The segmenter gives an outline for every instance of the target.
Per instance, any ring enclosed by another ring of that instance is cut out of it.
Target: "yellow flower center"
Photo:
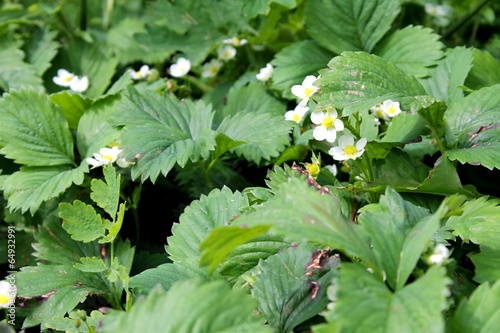
[[[330,116],[325,116],[324,121],[323,119],[322,126],[324,127],[328,130],[334,128],[334,119]]]
[[[64,80],[66,82],[70,82],[71,81],[73,77],[68,75],[69,76],[64,77],[63,81]]]
[[[345,154],[349,156],[352,156],[357,153],[357,150],[355,146],[351,145],[347,145],[344,149]]]
[[[293,121],[297,122],[297,123],[301,121],[302,117],[298,114],[293,114],[292,118],[293,120]]]
[[[3,294],[1,295],[0,296],[0,304],[4,305],[9,303],[10,299],[9,296],[8,296],[4,294]]]
[[[315,88],[313,87],[307,87],[304,89],[304,93],[307,98],[308,98],[315,92]]]
[[[320,172],[320,168],[318,164],[314,163],[306,163],[305,166],[306,170],[311,176],[316,177],[318,176]]]
[[[209,71],[211,72],[209,73],[216,74],[217,74],[218,70],[218,68],[214,66],[213,66],[211,67],[210,67]]]
[[[395,114],[397,112],[395,107],[394,106],[390,106],[387,111],[388,114],[391,115]]]
[[[107,155],[102,155],[102,159],[107,161],[111,161],[113,160],[113,156],[109,154],[105,154]]]

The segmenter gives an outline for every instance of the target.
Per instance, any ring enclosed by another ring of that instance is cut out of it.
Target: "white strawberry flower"
[[[344,130],[344,125],[342,121],[338,117],[338,112],[333,108],[328,110],[322,111],[316,111],[311,114],[311,122],[317,125],[313,131],[313,136],[315,140],[321,141],[325,140],[332,143],[336,140],[336,132]]]
[[[301,123],[300,122],[309,109],[309,107],[300,104],[296,106],[294,110],[290,110],[285,113],[285,119],[288,120],[293,121],[297,123]]]
[[[0,308],[7,308],[12,304],[14,303],[17,291],[16,285],[5,280],[1,281],[0,282]]]
[[[87,76],[80,77],[76,76],[71,80],[69,88],[73,91],[78,92],[83,92],[87,90],[89,85],[89,81]]]
[[[342,161],[351,159],[354,160],[359,157],[364,153],[367,140],[366,138],[362,138],[355,143],[354,138],[350,135],[344,135],[339,138],[337,147],[334,147],[329,150],[329,154],[332,155],[335,160]]]
[[[88,158],[87,157],[86,162],[94,168],[105,165],[110,163],[114,163],[118,158],[122,150],[119,149],[118,146],[112,146],[114,147],[110,148],[105,147],[100,149],[98,153],[94,153],[92,158]]]
[[[53,82],[57,85],[64,87],[69,87],[72,80],[75,76],[73,73],[71,73],[64,69],[59,69],[57,72],[57,76],[53,77]]]
[[[225,45],[225,46],[219,49],[218,54],[219,59],[226,61],[232,59],[236,56],[237,51],[236,50],[233,46],[229,45]]]
[[[176,63],[171,65],[170,68],[170,74],[175,77],[180,77],[184,76],[189,72],[191,68],[191,64],[189,60],[183,57],[180,57],[176,62]]]
[[[133,79],[135,80],[139,80],[147,78],[152,72],[152,71],[148,65],[142,65],[138,72],[131,69],[128,70],[128,71]]]
[[[296,85],[292,86],[291,90],[292,94],[293,94],[302,100],[300,103],[303,104],[307,104],[307,103],[312,95],[317,92],[319,88],[313,85],[313,84],[317,79],[317,77],[316,77],[312,75],[306,77],[303,81],[301,85]]]
[[[269,62],[268,64],[267,62],[266,67],[260,69],[259,73],[256,76],[256,78],[260,81],[264,82],[269,80],[271,78],[274,68]]]
[[[213,59],[209,62],[204,64],[203,67],[203,71],[201,75],[202,77],[206,78],[210,78],[216,76],[222,66],[222,63],[216,59]]]
[[[233,38],[225,39],[223,41],[224,44],[229,44],[237,47],[245,45],[248,42],[247,39],[240,39],[237,37],[231,37]]]

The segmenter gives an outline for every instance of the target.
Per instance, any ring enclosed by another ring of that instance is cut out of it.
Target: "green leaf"
[[[119,206],[118,212],[116,218],[116,220],[110,225],[112,226],[104,226],[108,229],[108,233],[106,236],[99,240],[99,243],[106,243],[113,242],[121,229],[123,222],[126,209],[125,204],[126,203],[121,203]]]
[[[59,215],[63,220],[63,228],[70,234],[73,239],[78,241],[89,242],[105,235],[105,230],[102,219],[91,205],[87,205],[79,200],[75,200],[73,204],[62,202],[59,206],[60,211]]]
[[[200,266],[209,266],[209,273],[212,273],[217,267],[217,266],[227,258],[229,254],[239,246],[248,242],[264,234],[269,230],[269,226],[262,226],[249,227],[243,226],[229,226],[216,228],[204,239],[199,248],[202,253],[200,259]]]
[[[362,52],[345,52],[340,56],[333,58],[328,65],[329,69],[319,71],[322,76],[316,83],[320,88],[319,100],[321,105],[334,105],[345,110],[341,113],[345,116],[357,112],[364,112],[376,104],[388,99],[399,101],[403,110],[410,110],[412,103],[418,102],[415,96],[425,95],[425,90],[414,77],[407,74],[396,66],[379,57]]]
[[[217,112],[214,120],[216,124],[220,124],[226,117],[236,115],[240,113],[246,113],[259,114],[266,113],[283,116],[285,111],[285,106],[280,101],[268,94],[264,86],[257,82],[253,82],[246,86],[239,86],[230,90],[227,96],[227,103],[222,112]]]
[[[386,0],[366,0],[358,1],[328,0],[314,0],[312,1],[307,1],[305,7],[305,21],[308,33],[322,46],[338,54],[344,51],[362,51],[371,52],[376,44],[391,27],[393,21],[399,13],[400,9],[400,5],[399,1]]]
[[[241,112],[233,116],[224,118],[217,131],[225,134],[234,140],[245,141],[246,144],[232,149],[237,155],[242,157],[257,164],[261,163],[262,160],[269,161],[271,158],[279,156],[289,142],[289,133],[291,129],[290,124],[284,120],[283,115],[277,115],[266,112],[259,113],[247,112]]]
[[[144,26],[146,21],[127,17],[111,27],[107,33],[109,45],[113,47],[116,53],[119,57],[120,64],[129,64],[135,62],[142,61],[146,63],[153,62],[145,47],[138,42],[134,37],[134,34],[146,33]],[[127,72],[126,75],[130,76]]]
[[[499,260],[500,248],[498,241],[500,234],[500,200],[496,199],[489,199],[486,197],[482,197],[477,199],[466,202],[463,206],[463,213],[459,216],[451,216],[448,220],[446,226],[452,229],[455,236],[459,236],[463,241],[470,242],[480,245],[481,253],[470,255],[475,267],[475,275],[474,280],[480,282],[489,281],[493,282],[500,278]]]
[[[496,98],[500,92],[500,84],[477,90],[464,98],[447,110],[445,114],[446,120],[446,138],[448,145],[455,149],[451,150],[446,153],[449,158],[453,160],[458,160],[463,163],[479,164],[489,169],[496,168],[500,168],[500,152],[498,143],[500,136],[500,121],[498,115],[500,111],[500,106],[497,102]]]
[[[69,313],[67,317],[54,317],[48,322],[44,323],[45,327],[58,331],[61,331],[71,333],[88,333],[90,327],[91,328],[96,329],[104,316],[102,312],[95,310],[91,311],[90,316],[85,314],[85,324],[82,325],[82,317],[81,313],[85,310],[77,310]]]
[[[447,108],[446,104],[441,101],[434,101],[429,105],[424,107],[417,112],[422,118],[425,122],[427,126],[432,132],[433,136],[440,139],[444,134],[445,130],[445,126],[444,113],[446,112]]]
[[[254,0],[256,1],[244,2],[243,8],[244,12],[243,12],[246,17],[252,18],[260,14],[265,15],[269,13],[270,9],[270,5],[273,3],[278,3],[288,8],[289,9],[293,9],[296,5],[296,0]]]
[[[0,100],[0,135],[0,152],[17,163],[29,166],[50,166],[64,164],[74,164],[73,141],[67,122],[62,113],[50,101],[46,95],[30,90],[12,91]]]
[[[465,84],[469,88],[477,90],[483,87],[487,87],[496,84],[500,84],[500,60],[496,59],[492,54],[484,50],[474,49],[473,54],[472,53],[473,59],[472,68],[469,72]]]
[[[487,283],[481,284],[472,294],[469,299],[462,299],[451,320],[450,328],[452,333],[458,333],[477,332],[479,333],[494,332],[500,324],[500,281],[491,284]]]
[[[165,296],[161,290],[155,289],[142,303],[135,303],[130,312],[121,312],[110,315],[104,317],[101,330],[108,332],[120,332],[124,333],[141,331],[163,333],[171,332],[184,333],[218,332],[222,333],[237,332],[249,332],[253,333],[270,332],[253,313],[255,306],[254,302],[241,290],[233,290],[222,281],[211,282],[204,284],[192,280],[175,283]],[[144,321],[144,317],[149,319]]]
[[[407,26],[401,30],[397,30],[382,41],[376,48],[374,52],[379,56],[383,58],[387,61],[394,64],[407,73],[419,78],[426,77],[429,73],[429,68],[437,63],[438,60],[442,58],[444,54],[442,50],[445,45],[439,41],[440,36],[436,34],[429,28],[424,28],[420,26]]]
[[[210,107],[205,105],[201,102],[194,103],[190,101],[178,102],[174,97],[163,97],[155,93],[147,91],[140,92],[130,87],[128,96],[115,108],[119,111],[114,122],[118,125],[125,125],[121,138],[124,151],[128,160],[138,159],[132,170],[132,177],[136,178],[140,176],[142,181],[150,178],[153,183],[161,172],[164,176],[173,168],[176,163],[183,167],[189,160],[195,162],[202,158],[208,159],[211,150],[215,149],[215,132],[211,130],[213,113]]]
[[[14,173],[6,178],[2,186],[5,196],[8,200],[8,207],[12,210],[16,210],[20,209],[23,213],[29,210],[32,215],[36,212],[42,203],[57,196],[73,184],[82,185],[84,178],[84,173],[88,171],[87,164],[83,164],[79,167],[73,170],[68,166],[40,167],[21,167],[20,171]]]
[[[90,196],[93,201],[100,207],[109,214],[112,220],[114,221],[118,206],[120,195],[120,181],[121,175],[117,175],[114,167],[110,163],[103,168],[104,178],[105,176],[105,182],[100,179],[92,179],[91,184],[91,192]]]
[[[134,276],[130,280],[129,287],[134,289],[134,294],[146,295],[158,285],[162,287],[166,292],[170,289],[174,283],[191,279],[195,279],[200,281],[207,282],[220,279],[220,274],[209,274],[206,268],[199,268],[198,260],[187,259],[180,263],[167,263],[151,269],[148,269]]]
[[[40,260],[47,261],[55,264],[72,265],[79,262],[82,257],[95,257],[100,255],[99,250],[99,246],[95,243],[85,243],[77,242],[71,238],[69,234],[63,229],[61,222],[58,216],[52,213],[46,220],[44,224],[38,227],[38,232],[35,233],[36,242],[32,245],[36,252],[32,254]]]
[[[459,47],[452,49],[448,49],[446,53],[446,57],[438,62],[438,66],[431,71],[431,76],[428,78],[420,80],[429,95],[438,99],[445,101],[448,106],[452,106],[461,99],[462,99],[464,95],[462,87],[472,65],[472,59],[473,49],[467,49],[463,47]]]
[[[273,87],[281,92],[283,97],[291,99],[296,97],[291,92],[291,87],[302,82],[305,77],[309,75],[317,75],[317,71],[325,67],[333,56],[331,52],[325,49],[312,40],[305,40],[296,42],[276,53],[274,58],[271,63],[275,67],[273,71],[272,78]]]
[[[172,236],[167,238],[168,245],[166,249],[173,261],[183,261],[189,258],[197,259],[200,255],[199,249],[200,244],[215,227],[227,225],[230,219],[239,214],[241,209],[248,206],[248,201],[245,195],[238,192],[231,192],[230,188],[225,187],[220,190],[216,189],[210,192],[209,196],[203,196],[198,200],[194,201],[185,209],[183,214],[180,216],[178,224],[174,224],[172,228]]]
[[[244,226],[248,228],[259,226],[266,226],[271,227],[271,232],[285,237],[285,239],[297,242],[302,241],[311,241],[324,246],[343,251],[346,255],[358,257],[376,270],[376,259],[370,247],[368,237],[362,228],[342,215],[340,200],[332,195],[323,195],[314,188],[307,185],[307,180],[292,178],[280,185],[274,197],[269,200],[263,208],[248,214],[240,216],[233,222],[233,226]]]
[[[61,110],[68,123],[71,130],[76,130],[78,126],[78,122],[84,113],[90,106],[92,102],[90,99],[86,98],[80,94],[72,92],[71,90],[63,90],[50,96],[51,102],[60,107]]]
[[[31,309],[29,314],[23,323],[23,327],[31,327],[42,323],[47,322],[56,316],[62,316],[74,309],[77,305],[85,300],[90,294],[107,296],[109,290],[102,280],[96,274],[86,273],[67,265],[41,265],[24,267],[16,274],[16,280],[18,291],[18,297],[35,297],[38,301],[34,308]]]
[[[30,88],[37,91],[42,92],[44,91],[44,87],[41,78],[36,75],[36,69],[31,65],[23,61],[25,54],[20,48],[19,44],[12,43],[8,38],[2,37],[0,40],[0,88],[6,91],[17,90],[23,88]]]
[[[223,133],[218,133],[215,138],[216,145],[212,155],[212,160],[215,160],[222,156],[225,153],[231,149],[237,147],[246,143],[245,141],[238,141],[234,140]]]
[[[327,317],[333,332],[339,332],[338,327],[343,332],[371,332],[375,333],[404,332],[444,332],[445,324],[442,312],[446,307],[446,296],[448,292],[447,285],[451,282],[446,276],[446,270],[441,267],[432,267],[422,276],[402,289],[393,293],[377,275],[372,274],[359,264],[343,263],[338,283],[335,306],[334,310],[326,313]]]
[[[422,253],[439,226],[441,211],[431,216],[427,210],[407,202],[393,189],[387,188],[384,196],[382,196],[379,203],[366,206],[362,208],[358,219],[359,223],[367,232],[370,237],[373,250],[381,263],[380,271],[385,272],[389,286],[393,289],[398,290],[402,289],[417,263]]]
[[[297,247],[291,247],[278,254],[261,261],[258,267],[260,272],[256,277],[256,281],[253,285],[252,294],[259,304],[259,309],[267,319],[269,325],[277,332],[291,332],[299,324],[316,315],[325,308],[328,301],[326,294],[326,288],[340,263],[338,256],[326,258],[322,261],[323,269],[305,269],[312,262],[317,254],[313,246],[309,245],[301,245]]]
[[[393,118],[387,128],[385,135],[382,137],[381,142],[399,142],[406,143],[410,141],[414,140],[426,132],[426,125],[423,119],[417,114],[402,113],[397,116]]]
[[[276,165],[280,165],[288,161],[302,161],[306,159],[308,152],[309,154],[310,149],[308,146],[304,145],[296,145],[289,147],[283,152],[275,163]]]
[[[57,31],[46,30],[37,31],[28,41],[27,60],[33,67],[35,71],[38,76],[42,76],[45,72],[51,65],[52,60],[56,56],[59,47],[59,43],[54,40],[57,35]]]
[[[83,272],[92,272],[96,273],[104,271],[107,269],[107,266],[102,259],[94,256],[95,257],[84,257],[80,258],[81,263],[76,263],[75,262],[74,267]]]

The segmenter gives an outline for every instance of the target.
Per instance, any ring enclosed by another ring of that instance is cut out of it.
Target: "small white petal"
[[[348,135],[342,135],[338,140],[339,147],[342,149],[349,145],[354,145],[354,139],[352,136]]]
[[[333,129],[329,130],[326,130],[326,136],[325,138],[327,142],[333,143],[335,141],[336,137],[336,131]]]
[[[316,126],[313,131],[313,135],[314,139],[318,141],[322,141],[326,139],[327,135],[327,129],[321,126]]]
[[[355,146],[358,151],[364,149],[364,147],[365,147],[367,143],[367,139],[366,138],[362,138],[356,142]]]
[[[302,86],[312,86],[313,84],[317,79],[315,76],[311,75],[307,76],[306,77],[303,81],[302,84]]]
[[[334,123],[334,127],[336,131],[343,131],[344,129],[344,123],[339,119],[335,119]]]
[[[325,117],[325,116],[324,112],[320,111],[314,111],[313,113],[312,111],[310,118],[312,123],[318,125],[322,123]]]

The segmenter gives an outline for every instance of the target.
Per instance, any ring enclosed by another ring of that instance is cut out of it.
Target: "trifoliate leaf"
[[[417,103],[420,109],[421,101],[416,96],[425,95],[425,91],[416,78],[407,74],[396,66],[379,57],[362,52],[345,52],[340,56],[334,58],[328,63],[329,68],[319,72],[323,76],[314,84],[320,87],[320,93],[318,99],[322,105],[332,105],[344,109],[342,113],[345,116],[355,112],[364,112],[374,105],[388,99],[400,102],[402,110],[411,110],[412,104]]]
[[[211,152],[215,147],[215,132],[211,130],[213,113],[210,107],[200,102],[194,103],[188,100],[181,103],[172,97],[164,97],[152,92],[146,91],[139,92],[130,87],[128,96],[116,106],[117,112],[114,122],[118,125],[125,125],[121,138],[122,144],[127,160],[138,159],[132,170],[132,177],[136,178],[140,176],[142,181],[149,178],[154,182],[161,172],[164,176],[173,168],[176,163],[183,167],[189,160],[195,162],[202,158],[208,158]]]
[[[426,88],[427,94],[438,99],[445,101],[448,106],[452,106],[461,99],[463,98],[464,94],[462,87],[472,65],[472,59],[473,49],[469,49],[458,47],[453,49],[449,49],[446,53],[446,57],[438,62],[438,66],[431,71],[431,77],[421,80],[422,85]]]
[[[458,306],[451,320],[450,327],[450,332],[455,333],[466,333],[471,332],[484,333],[496,331],[500,324],[500,280],[491,284],[485,283],[480,285],[472,294],[469,299],[463,299]]]
[[[262,324],[260,318],[254,314],[255,304],[243,291],[231,289],[225,282],[219,281],[202,284],[192,280],[175,283],[166,295],[160,289],[154,289],[143,302],[136,302],[130,312],[121,312],[105,316],[101,330],[105,332],[115,332],[130,333],[140,331],[162,333],[174,332],[178,333],[229,332],[267,333],[271,331]],[[149,318],[145,322],[143,318]]]
[[[382,41],[375,49],[375,54],[396,65],[407,73],[419,78],[427,76],[429,72],[429,67],[435,65],[439,59],[443,58],[443,52],[444,44],[439,41],[440,36],[436,34],[429,28],[424,28],[420,26],[408,26],[401,30],[397,30]]]
[[[0,153],[20,164],[31,166],[49,166],[65,164],[74,164],[73,141],[67,122],[60,110],[54,106],[46,95],[30,90],[20,90],[4,95],[0,102],[0,144]]]
[[[477,165],[481,165],[489,169],[500,168],[500,151],[498,142],[500,138],[500,106],[497,101],[497,97],[500,93],[500,84],[485,88],[472,93],[455,104],[445,112],[446,122],[446,138],[448,145],[453,149],[445,153],[452,160],[458,160],[462,163],[469,163]]]
[[[369,272],[359,264],[343,263],[340,273],[336,295],[337,299],[334,303],[334,310],[326,313],[327,320],[330,321],[331,332],[371,332],[375,333],[408,332],[414,333],[423,332],[444,332],[445,323],[442,312],[446,307],[446,296],[448,292],[447,285],[451,282],[446,276],[446,270],[441,267],[432,267],[422,276],[402,289],[395,292],[391,291],[380,277]]]
[[[275,332],[291,332],[299,324],[323,311],[328,301],[326,294],[326,287],[330,283],[334,273],[340,262],[339,258],[325,256],[324,260],[319,262],[318,267],[309,270],[305,268],[314,260],[315,248],[307,243],[296,247],[289,247],[279,254],[271,256],[265,260],[261,261],[258,267],[259,273],[256,277],[256,281],[253,285],[252,294],[258,302],[259,309],[267,319],[269,326],[273,328]]]
[[[2,186],[2,190],[9,203],[8,206],[11,210],[16,210],[20,209],[23,213],[29,210],[31,214],[34,214],[43,202],[56,197],[73,184],[79,185],[83,183],[84,178],[84,174],[88,169],[87,164],[83,164],[79,167],[73,170],[68,166],[39,167],[23,167],[18,171],[6,178]]]
[[[289,133],[292,126],[285,121],[282,115],[277,115],[266,112],[259,113],[247,112],[241,112],[231,117],[225,117],[217,131],[225,134],[232,139],[246,142],[247,143],[233,149],[236,154],[243,157],[248,160],[258,164],[262,161],[269,161],[271,158],[279,156],[289,142]]]
[[[194,201],[187,207],[179,219],[179,223],[174,224],[172,228],[172,236],[168,237],[167,241],[168,245],[166,249],[173,261],[183,261],[190,258],[198,258],[200,254],[199,250],[200,244],[214,228],[219,226],[228,225],[230,219],[239,214],[241,209],[248,206],[248,201],[245,195],[238,192],[232,192],[229,188],[225,187],[220,190],[216,189],[210,192],[208,196],[203,196],[198,200]]]
[[[295,98],[291,91],[291,87],[302,82],[306,76],[311,75],[317,76],[317,71],[325,67],[333,56],[331,52],[318,45],[317,41],[305,40],[293,44],[276,53],[274,60],[271,62],[274,67],[272,78],[273,87],[281,91],[284,98]]]
[[[63,90],[50,96],[51,102],[58,106],[59,106],[62,112],[68,123],[71,130],[76,130],[78,126],[78,122],[84,113],[90,106],[92,102],[89,98],[86,98],[80,94],[73,92],[70,90]]]
[[[75,240],[85,242],[89,242],[105,235],[105,230],[102,219],[91,205],[88,205],[76,199],[73,204],[63,202],[59,206],[60,211],[59,216],[64,220],[63,227],[71,236]]]
[[[36,73],[36,69],[30,64],[23,61],[25,54],[20,48],[19,43],[13,43],[6,37],[2,37],[0,40],[0,89],[6,91],[17,90],[23,88],[30,88],[35,91],[44,92],[44,87],[41,78]]]
[[[305,21],[308,33],[322,46],[338,54],[344,51],[362,51],[371,52],[375,45],[391,27],[393,21],[399,13],[400,9],[400,5],[399,1],[386,0],[368,0],[354,1],[332,0],[314,0],[306,2],[305,9]]]
[[[107,164],[103,169],[105,180],[97,179],[92,179],[91,184],[91,189],[92,191],[90,195],[91,199],[100,207],[109,214],[113,222],[118,208],[118,204],[120,197],[120,180],[121,176],[116,174],[115,168],[111,164]]]
[[[381,265],[380,270],[386,273],[387,282],[392,289],[399,290],[404,287],[408,278],[415,267],[422,253],[426,248],[429,241],[439,226],[440,212],[431,216],[427,210],[407,202],[393,189],[388,188],[379,203],[366,206],[362,208],[358,220],[359,224],[365,229],[370,237],[373,250],[378,257]]]
[[[473,56],[473,60],[472,67],[469,73],[465,82],[465,85],[469,88],[478,90],[483,87],[487,87],[496,84],[500,84],[500,60],[496,59],[492,54],[484,50],[474,49],[472,56]]]

